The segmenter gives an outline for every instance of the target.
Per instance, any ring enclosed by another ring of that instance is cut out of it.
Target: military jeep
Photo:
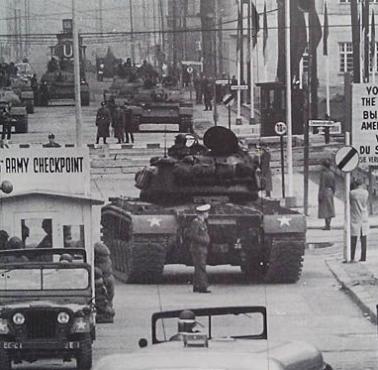
[[[91,268],[87,262],[85,250],[76,248],[55,249],[32,249],[10,250],[0,252],[0,370],[11,370],[12,363],[32,362],[42,359],[61,359],[66,362],[76,358],[77,367],[82,370],[90,369],[92,365],[92,343],[95,338],[94,310],[91,283]]]

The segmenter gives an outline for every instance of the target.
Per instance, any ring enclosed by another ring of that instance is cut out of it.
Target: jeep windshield
[[[7,269],[0,269],[0,291],[25,290],[35,290],[39,291],[48,290],[74,290],[87,289],[89,286],[89,274],[88,270],[82,267],[74,267],[72,268],[37,268]]]

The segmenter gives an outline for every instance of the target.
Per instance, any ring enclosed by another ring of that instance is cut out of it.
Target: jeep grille
[[[32,311],[27,314],[26,322],[28,338],[32,339],[47,338],[51,338],[55,336],[56,327],[57,323],[56,316],[56,312],[50,311]]]

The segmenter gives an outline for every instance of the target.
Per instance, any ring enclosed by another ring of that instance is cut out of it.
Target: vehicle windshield
[[[89,276],[88,271],[84,268],[69,268],[61,269],[50,268],[46,269],[0,269],[0,291],[23,290],[67,290],[86,289],[89,285]]]

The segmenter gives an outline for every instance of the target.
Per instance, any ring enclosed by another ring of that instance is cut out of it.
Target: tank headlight
[[[19,325],[23,325],[25,321],[25,316],[21,313],[17,313],[13,315],[13,320],[14,324]]]
[[[59,324],[66,324],[70,321],[70,317],[68,313],[64,312],[60,312],[57,317],[57,320]]]

